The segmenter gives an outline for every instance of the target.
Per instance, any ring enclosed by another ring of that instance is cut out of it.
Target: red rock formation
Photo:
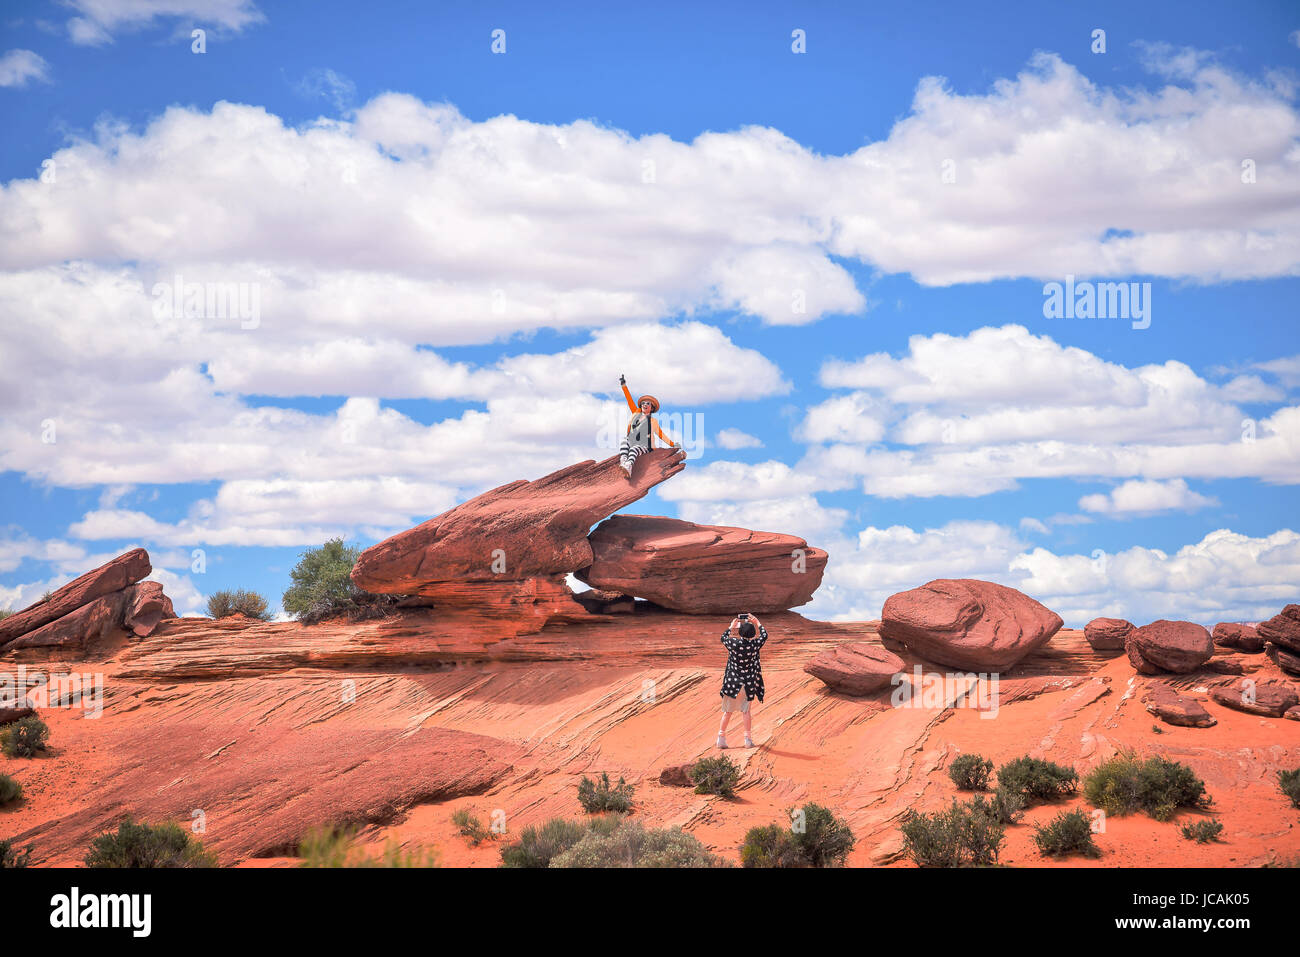
[[[121,629],[131,593],[131,589],[125,588],[99,598],[52,622],[11,641],[6,647],[6,651],[25,649],[41,649],[45,651],[82,652]]]
[[[1125,647],[1131,664],[1139,673],[1151,675],[1164,672],[1185,673],[1197,670],[1211,658],[1214,652],[1214,645],[1209,632],[1201,625],[1190,622],[1159,620],[1135,630],[1127,637]]]
[[[589,589],[574,595],[574,599],[590,612],[600,614],[628,614],[635,611],[635,597],[620,592],[600,589]]]
[[[143,548],[136,548],[89,572],[56,590],[48,601],[41,602],[0,621],[0,647],[22,635],[34,631],[63,617],[100,597],[122,590],[146,577],[152,570],[148,554]]]
[[[940,579],[888,598],[882,611],[881,637],[902,641],[912,652],[937,663],[975,671],[1003,671],[1048,642],[1062,626],[1062,619],[1044,605],[1014,589],[993,583],[969,579],[953,580]]]
[[[177,617],[170,599],[164,594],[162,584],[155,581],[144,581],[131,586],[130,593],[122,625],[138,637],[145,637],[152,633],[160,621]]]
[[[1209,693],[1215,701],[1227,707],[1253,714],[1271,717],[1280,717],[1289,709],[1300,703],[1300,696],[1291,686],[1278,682],[1256,682],[1247,678],[1228,685],[1211,688]]]
[[[359,588],[375,593],[408,595],[425,594],[429,583],[523,579],[561,575],[591,564],[592,551],[586,535],[596,522],[644,496],[650,489],[684,469],[685,454],[679,449],[655,449],[639,457],[630,481],[613,456],[601,462],[587,461],[572,465],[534,481],[519,480],[488,491],[416,527],[400,533],[363,551],[351,574]]]
[[[1284,672],[1291,675],[1300,676],[1300,654],[1293,653],[1288,649],[1268,641],[1265,645],[1265,654]]]
[[[1263,650],[1264,640],[1258,633],[1254,626],[1236,623],[1217,623],[1213,629],[1212,636],[1214,643],[1219,646],[1237,649],[1244,652],[1255,653]]]
[[[659,516],[617,515],[600,524],[589,536],[594,560],[575,575],[595,588],[624,592],[685,613],[731,615],[743,611],[762,613],[785,610],[807,603],[821,581],[828,555],[797,536],[722,526],[707,526]]]
[[[804,671],[822,681],[834,691],[855,696],[868,695],[890,686],[893,676],[905,670],[906,664],[902,659],[881,647],[859,642],[839,644],[834,650],[819,654],[804,666]]]
[[[1218,722],[1203,706],[1198,700],[1180,694],[1167,684],[1160,682],[1152,686],[1145,702],[1146,710],[1171,725],[1200,728],[1212,727]]]
[[[1124,650],[1125,639],[1134,629],[1134,625],[1126,620],[1102,617],[1093,620],[1084,627],[1085,639],[1096,652],[1120,652]]]
[[[1261,638],[1278,645],[1294,654],[1300,654],[1300,604],[1289,604],[1276,616],[1258,625],[1256,630]]]

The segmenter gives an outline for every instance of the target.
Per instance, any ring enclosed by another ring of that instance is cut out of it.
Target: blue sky
[[[802,534],[832,556],[810,616],[875,618],[886,595],[937,577],[984,577],[1025,589],[1078,626],[1096,614],[1254,621],[1296,598],[1300,359],[1294,303],[1300,298],[1300,19],[1288,4],[1097,4],[1078,11],[1008,3],[986,12],[941,5],[658,4],[654,9],[510,4],[283,4],[196,0],[161,3],[9,3],[0,24],[0,316],[7,344],[0,365],[0,605],[18,606],[130,545],[145,545],[179,610],[197,612],[216,588],[254,587],[276,603],[298,552],[336,533],[364,545],[502,483],[603,455],[595,423],[617,412],[617,374],[702,428],[687,471],[630,510]],[[1149,284],[1150,318],[1046,319],[1043,284],[1066,280]],[[256,318],[159,314],[158,287],[178,274],[203,289],[239,285],[257,298]],[[192,29],[205,30],[206,53],[192,52]]]

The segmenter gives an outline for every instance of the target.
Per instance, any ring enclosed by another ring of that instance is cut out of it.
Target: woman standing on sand
[[[654,420],[652,414],[659,411],[659,402],[653,395],[644,395],[634,403],[624,378],[621,374],[619,379],[622,390],[629,407],[632,412],[625,437],[620,444],[620,464],[629,479],[636,460],[639,455],[653,447],[653,435],[657,432],[660,438],[669,446],[680,447],[678,443],[668,438],[662,431]]]
[[[725,734],[731,712],[739,710],[742,714],[745,732],[744,747],[752,747],[750,701],[754,698],[763,702],[764,688],[759,652],[768,636],[762,623],[754,616],[743,613],[734,618],[721,637],[721,641],[728,651],[728,658],[721,692],[723,712],[716,745],[720,749],[727,749]],[[732,628],[737,630],[739,637],[732,637]]]

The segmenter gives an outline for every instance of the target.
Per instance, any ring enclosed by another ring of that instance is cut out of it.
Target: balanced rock
[[[1300,695],[1288,685],[1280,683],[1258,683],[1247,678],[1234,683],[1210,689],[1211,697],[1217,702],[1227,707],[1253,714],[1271,717],[1280,717],[1289,709],[1300,703]]]
[[[905,661],[881,647],[863,642],[848,642],[837,645],[833,650],[820,653],[804,666],[804,671],[822,681],[832,690],[855,696],[867,695],[890,686],[893,676],[905,670]]]
[[[707,526],[660,516],[617,515],[601,523],[589,536],[593,558],[589,566],[576,571],[576,577],[595,588],[613,590],[643,598],[670,609],[697,614],[734,614],[742,611],[779,612],[807,603],[820,584],[827,561],[827,553],[792,535],[721,526]]]
[[[1218,722],[1203,706],[1198,700],[1179,694],[1171,687],[1163,683],[1158,683],[1152,688],[1146,703],[1146,710],[1169,724],[1177,726],[1202,728],[1214,726]]]
[[[1064,624],[1060,617],[1037,601],[1012,588],[988,582],[969,579],[951,580],[941,579],[888,598],[882,610],[881,636],[900,641],[919,656],[937,663],[970,670],[1000,671],[1010,667],[1049,641]]]
[[[1256,627],[1239,623],[1217,623],[1213,629],[1212,637],[1215,644],[1224,647],[1233,648],[1244,652],[1255,653],[1263,650],[1264,640],[1258,633]]]
[[[148,576],[152,568],[147,551],[142,548],[135,548],[77,578],[53,592],[50,598],[21,611],[0,621],[0,647],[22,635],[33,632],[106,595],[120,591]]]
[[[1139,673],[1151,675],[1165,672],[1184,673],[1195,671],[1213,656],[1214,647],[1210,632],[1198,624],[1182,621],[1158,620],[1135,630],[1127,637],[1125,646],[1130,662]]]
[[[1134,630],[1133,624],[1120,618],[1095,618],[1084,627],[1085,638],[1094,651],[1103,652],[1120,652],[1124,650],[1126,637]]]
[[[1300,654],[1300,604],[1289,604],[1279,614],[1268,620],[1259,624],[1256,629],[1260,637],[1290,651],[1293,654]]]
[[[577,463],[533,481],[515,481],[479,495],[422,524],[391,537],[363,551],[350,574],[355,584],[369,592],[417,596],[429,582],[493,581],[562,575],[590,565],[594,556],[586,535],[596,522],[644,496],[651,488],[683,470],[685,453],[678,449],[655,449],[638,457],[630,481],[615,458]]]
[[[162,583],[154,581],[143,581],[132,586],[124,615],[123,626],[134,633],[138,638],[150,635],[161,621],[177,617],[170,598],[164,594]]]

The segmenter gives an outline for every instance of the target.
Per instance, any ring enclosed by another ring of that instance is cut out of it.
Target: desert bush
[[[28,845],[20,854],[14,850],[10,839],[0,839],[0,869],[9,868],[23,868],[29,866],[31,852],[34,845]]]
[[[697,838],[679,828],[647,829],[636,819],[615,819],[617,825],[608,834],[589,828],[576,843],[551,859],[549,866],[553,868],[706,868],[726,866],[722,860],[709,852]]]
[[[740,769],[725,755],[701,758],[690,770],[690,779],[695,782],[695,794],[716,794],[728,798],[733,797],[735,788],[740,778]]]
[[[21,798],[23,791],[22,785],[7,774],[0,773],[0,805],[8,804]]]
[[[1222,832],[1224,827],[1221,822],[1212,820],[1201,820],[1201,821],[1185,823],[1181,828],[1182,836],[1197,843],[1209,843],[1217,840]]]
[[[7,757],[32,757],[45,749],[49,733],[48,727],[37,715],[30,715],[4,726],[0,733],[0,748]]]
[[[831,867],[843,866],[856,841],[848,825],[829,810],[814,802],[797,809],[792,808],[788,813],[792,823],[789,828],[773,825],[752,828],[747,832],[741,852],[743,866],[760,868]]]
[[[292,584],[282,595],[282,606],[287,614],[308,623],[339,616],[356,619],[382,616],[391,612],[396,597],[372,594],[358,588],[351,580],[350,574],[360,553],[360,548],[345,545],[343,538],[334,538],[318,548],[310,548],[303,552],[290,574]]]
[[[199,868],[216,866],[215,854],[205,851],[201,843],[192,839],[190,833],[174,822],[153,825],[128,818],[120,823],[117,831],[105,833],[94,839],[85,859],[86,866],[92,868]]]
[[[1021,795],[1029,801],[1052,799],[1075,790],[1078,782],[1078,772],[1049,761],[1025,756],[1006,763],[999,768],[997,774],[998,785],[1010,792]]]
[[[207,603],[208,615],[216,620],[238,613],[248,617],[269,622],[273,617],[268,610],[268,604],[265,598],[256,592],[239,589],[235,590],[219,590],[210,596]]]
[[[1084,782],[1084,793],[1087,800],[1110,815],[1121,816],[1141,809],[1157,820],[1168,821],[1178,808],[1205,808],[1213,802],[1205,792],[1205,785],[1188,766],[1156,756],[1140,762],[1132,753],[1122,753],[1100,765],[1087,775]]]
[[[7,618],[15,614],[14,610],[9,608],[0,608],[0,620]]]
[[[1041,853],[1050,856],[1066,856],[1077,853],[1089,857],[1099,857],[1101,852],[1092,839],[1091,819],[1081,810],[1076,809],[1072,811],[1061,811],[1046,825],[1035,825],[1035,841]]]
[[[438,852],[434,848],[417,847],[404,850],[396,840],[389,840],[380,856],[370,856],[364,849],[355,845],[355,831],[351,828],[320,827],[312,830],[301,841],[298,848],[299,867],[306,868],[432,868],[438,866]]]
[[[494,833],[483,826],[479,818],[468,809],[461,808],[452,813],[452,821],[462,836],[470,840],[472,846],[477,846],[487,840],[491,840],[495,837]]]
[[[633,786],[627,784],[621,776],[616,786],[611,784],[608,773],[602,772],[599,780],[593,780],[583,776],[578,786],[578,800],[588,815],[608,811],[628,814],[632,809]]]
[[[1011,824],[1017,822],[1022,816],[1028,800],[1021,793],[1010,791],[1006,787],[999,785],[994,791],[989,800],[988,811],[995,819],[1004,824]]]
[[[543,868],[549,866],[553,858],[577,844],[590,830],[581,823],[560,818],[554,818],[539,826],[528,826],[521,834],[519,840],[501,847],[502,868]]]
[[[1300,768],[1292,770],[1279,770],[1277,773],[1279,789],[1291,800],[1293,806],[1300,807]]]
[[[921,867],[985,866],[995,864],[1005,836],[1005,826],[990,813],[981,796],[967,803],[959,804],[954,798],[949,809],[928,814],[909,811],[901,826],[904,839],[904,852]]]
[[[948,771],[950,777],[959,789],[983,791],[988,788],[989,779],[994,767],[993,763],[976,754],[960,754],[950,765]]]

